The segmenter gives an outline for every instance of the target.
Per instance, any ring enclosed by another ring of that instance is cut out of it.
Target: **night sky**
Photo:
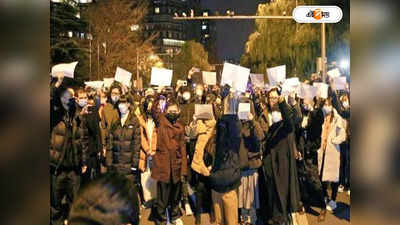
[[[217,34],[217,56],[219,60],[232,59],[239,62],[241,56],[244,51],[244,47],[250,33],[254,32],[254,20],[217,20],[216,24]],[[215,11],[219,11],[220,15],[226,15],[226,10],[231,9],[235,11],[235,15],[254,15],[257,9],[258,3],[262,3],[266,1],[254,0],[201,0],[203,9],[209,9],[213,12],[212,14],[213,16]]]

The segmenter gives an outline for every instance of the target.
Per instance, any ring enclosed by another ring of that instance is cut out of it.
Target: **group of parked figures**
[[[258,224],[291,224],[293,213],[304,213],[305,208],[312,206],[320,208],[319,222],[325,220],[326,210],[335,211],[337,192],[345,189],[350,195],[349,158],[349,143],[350,139],[349,122],[350,115],[348,93],[329,90],[328,98],[301,99],[293,93],[288,96],[281,95],[279,86],[267,90],[257,89],[243,93],[234,92],[228,85],[222,87],[193,84],[189,73],[187,86],[177,86],[173,89],[160,87],[141,90],[131,89],[115,81],[110,88],[97,90],[86,87],[72,88],[61,75],[51,81],[51,129],[50,140],[51,224],[102,224],[106,225],[139,224],[141,208],[152,208],[148,219],[156,224],[182,224],[182,211],[190,215],[192,210],[197,224],[201,224],[201,213],[208,213],[210,220],[202,223],[219,225]],[[212,104],[214,119],[200,119],[195,117],[195,104]],[[238,120],[238,107],[239,103],[250,103],[251,109],[247,120]]]

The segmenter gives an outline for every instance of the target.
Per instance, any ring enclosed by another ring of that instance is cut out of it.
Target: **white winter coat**
[[[328,136],[325,155],[325,159],[322,177],[322,181],[339,182],[340,166],[340,149],[339,145],[346,140],[345,120],[339,115],[335,109],[333,109],[333,119]],[[321,135],[321,146],[318,152],[318,166],[320,176],[321,174],[321,168],[323,160],[324,155],[324,151],[322,148],[322,135],[324,132],[324,126]]]

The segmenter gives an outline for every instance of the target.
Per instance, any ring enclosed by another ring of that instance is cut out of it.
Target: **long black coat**
[[[269,130],[266,138],[263,162],[263,172],[266,184],[267,192],[267,201],[268,207],[266,207],[268,216],[267,217],[278,223],[286,222],[288,213],[298,211],[301,209],[300,193],[297,172],[295,155],[297,151],[292,122],[288,108],[285,102],[279,104],[280,111],[281,111],[283,120],[272,125]]]

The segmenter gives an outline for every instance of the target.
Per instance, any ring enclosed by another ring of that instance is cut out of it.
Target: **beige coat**
[[[339,115],[335,109],[333,109],[333,120],[328,135],[325,155],[325,159],[322,177],[322,181],[339,182],[340,164],[340,149],[339,144],[345,141],[346,137],[345,122],[343,118]],[[318,164],[319,174],[321,174],[321,169],[324,155],[324,151],[321,146],[318,150]],[[323,127],[321,134],[321,139],[325,128]]]
[[[196,132],[198,135],[198,137],[195,148],[195,151],[191,165],[191,168],[198,173],[203,175],[204,176],[209,176],[210,172],[207,168],[205,164],[203,159],[204,155],[204,150],[209,140],[212,136],[214,132],[216,124],[216,120],[208,120],[204,122],[200,120],[198,120],[196,126]]]

